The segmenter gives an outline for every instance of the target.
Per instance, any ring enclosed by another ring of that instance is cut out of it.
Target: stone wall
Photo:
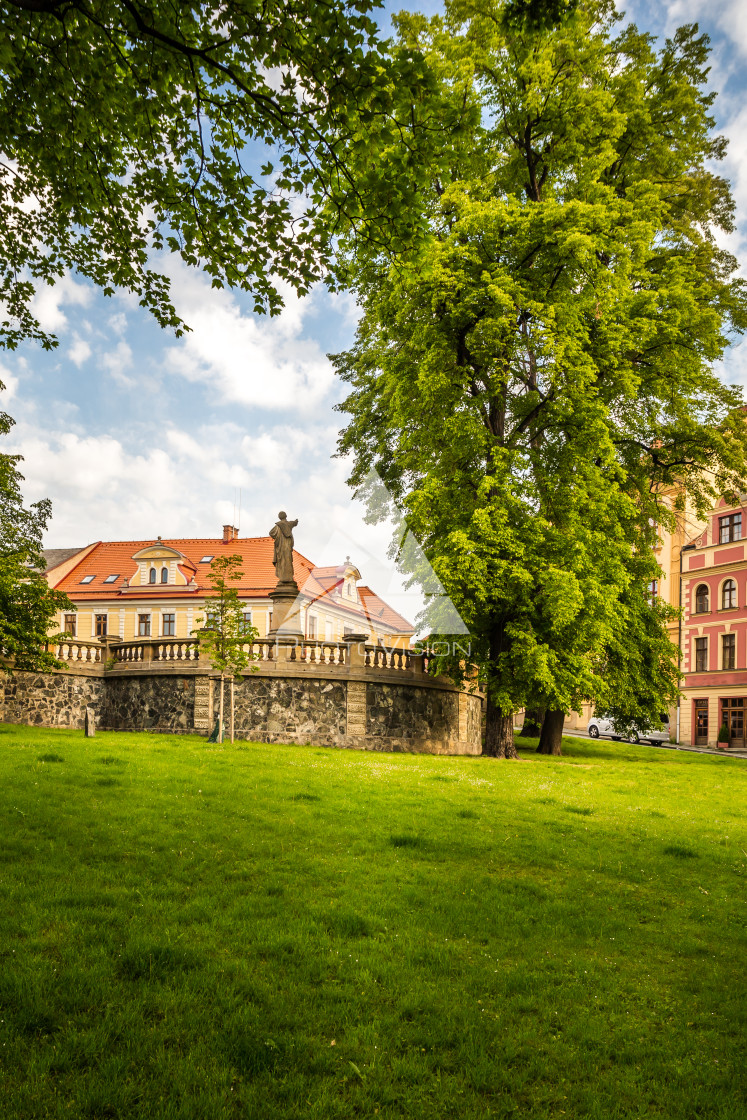
[[[367,709],[366,734],[373,737],[400,738],[448,739],[458,733],[458,693],[396,684],[392,685],[369,681],[366,691]]]
[[[448,754],[479,754],[481,750],[481,698],[462,693],[446,682],[427,680],[416,684],[363,679],[345,671],[329,677],[278,668],[273,671],[247,675],[235,685],[235,738],[263,742],[313,744],[369,750]],[[18,673],[4,679],[0,696],[0,721],[77,728],[83,728],[86,705],[93,707],[99,729],[205,733],[213,727],[218,712],[219,679],[208,669],[195,665],[192,670],[108,672],[102,667],[45,674]],[[224,726],[229,727],[230,685],[226,681],[224,697]]]
[[[334,681],[312,678],[277,678],[248,676],[235,686],[235,730],[238,737],[270,742],[318,743],[324,745],[342,745],[346,734],[346,682],[339,680]],[[219,682],[214,682],[213,719],[217,715]],[[228,727],[229,686],[225,685],[225,722]]]
[[[97,711],[99,727],[115,730],[127,730],[134,729],[179,732],[194,731],[195,691],[195,676],[122,676],[106,679],[105,697],[101,711]]]
[[[105,703],[106,681],[100,677],[63,673],[45,673],[15,672],[10,676],[0,670],[0,718],[3,722],[80,729],[84,727],[86,706],[91,706],[98,714]]]

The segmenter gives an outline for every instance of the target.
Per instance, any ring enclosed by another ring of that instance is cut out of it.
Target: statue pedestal
[[[268,634],[268,638],[281,639],[302,640],[304,636],[301,626],[301,620],[300,616],[301,602],[299,589],[295,581],[287,581],[278,584],[274,590],[268,594],[273,603],[273,625]]]

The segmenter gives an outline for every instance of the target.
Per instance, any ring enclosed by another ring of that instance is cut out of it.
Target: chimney
[[[238,529],[232,525],[223,525],[223,543],[227,543],[238,538]]]

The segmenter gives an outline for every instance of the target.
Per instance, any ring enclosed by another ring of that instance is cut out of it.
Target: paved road
[[[724,756],[747,759],[747,750],[729,749],[727,752],[712,748],[672,743],[654,743],[655,748],[686,751],[715,755],[720,757]],[[590,739],[587,731],[580,729],[576,730],[564,729],[563,736]],[[605,739],[594,740],[598,742],[611,741]],[[639,745],[645,746],[650,744],[643,743]]]

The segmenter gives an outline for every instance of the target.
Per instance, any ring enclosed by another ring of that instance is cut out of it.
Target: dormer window
[[[82,585],[83,584],[90,584],[94,580],[95,576],[93,575],[87,575],[80,581]]]
[[[168,569],[164,567],[161,571],[161,584],[167,584],[168,582],[169,574]]]
[[[149,584],[156,584],[157,580],[157,574],[155,568],[151,568],[149,574]]]

